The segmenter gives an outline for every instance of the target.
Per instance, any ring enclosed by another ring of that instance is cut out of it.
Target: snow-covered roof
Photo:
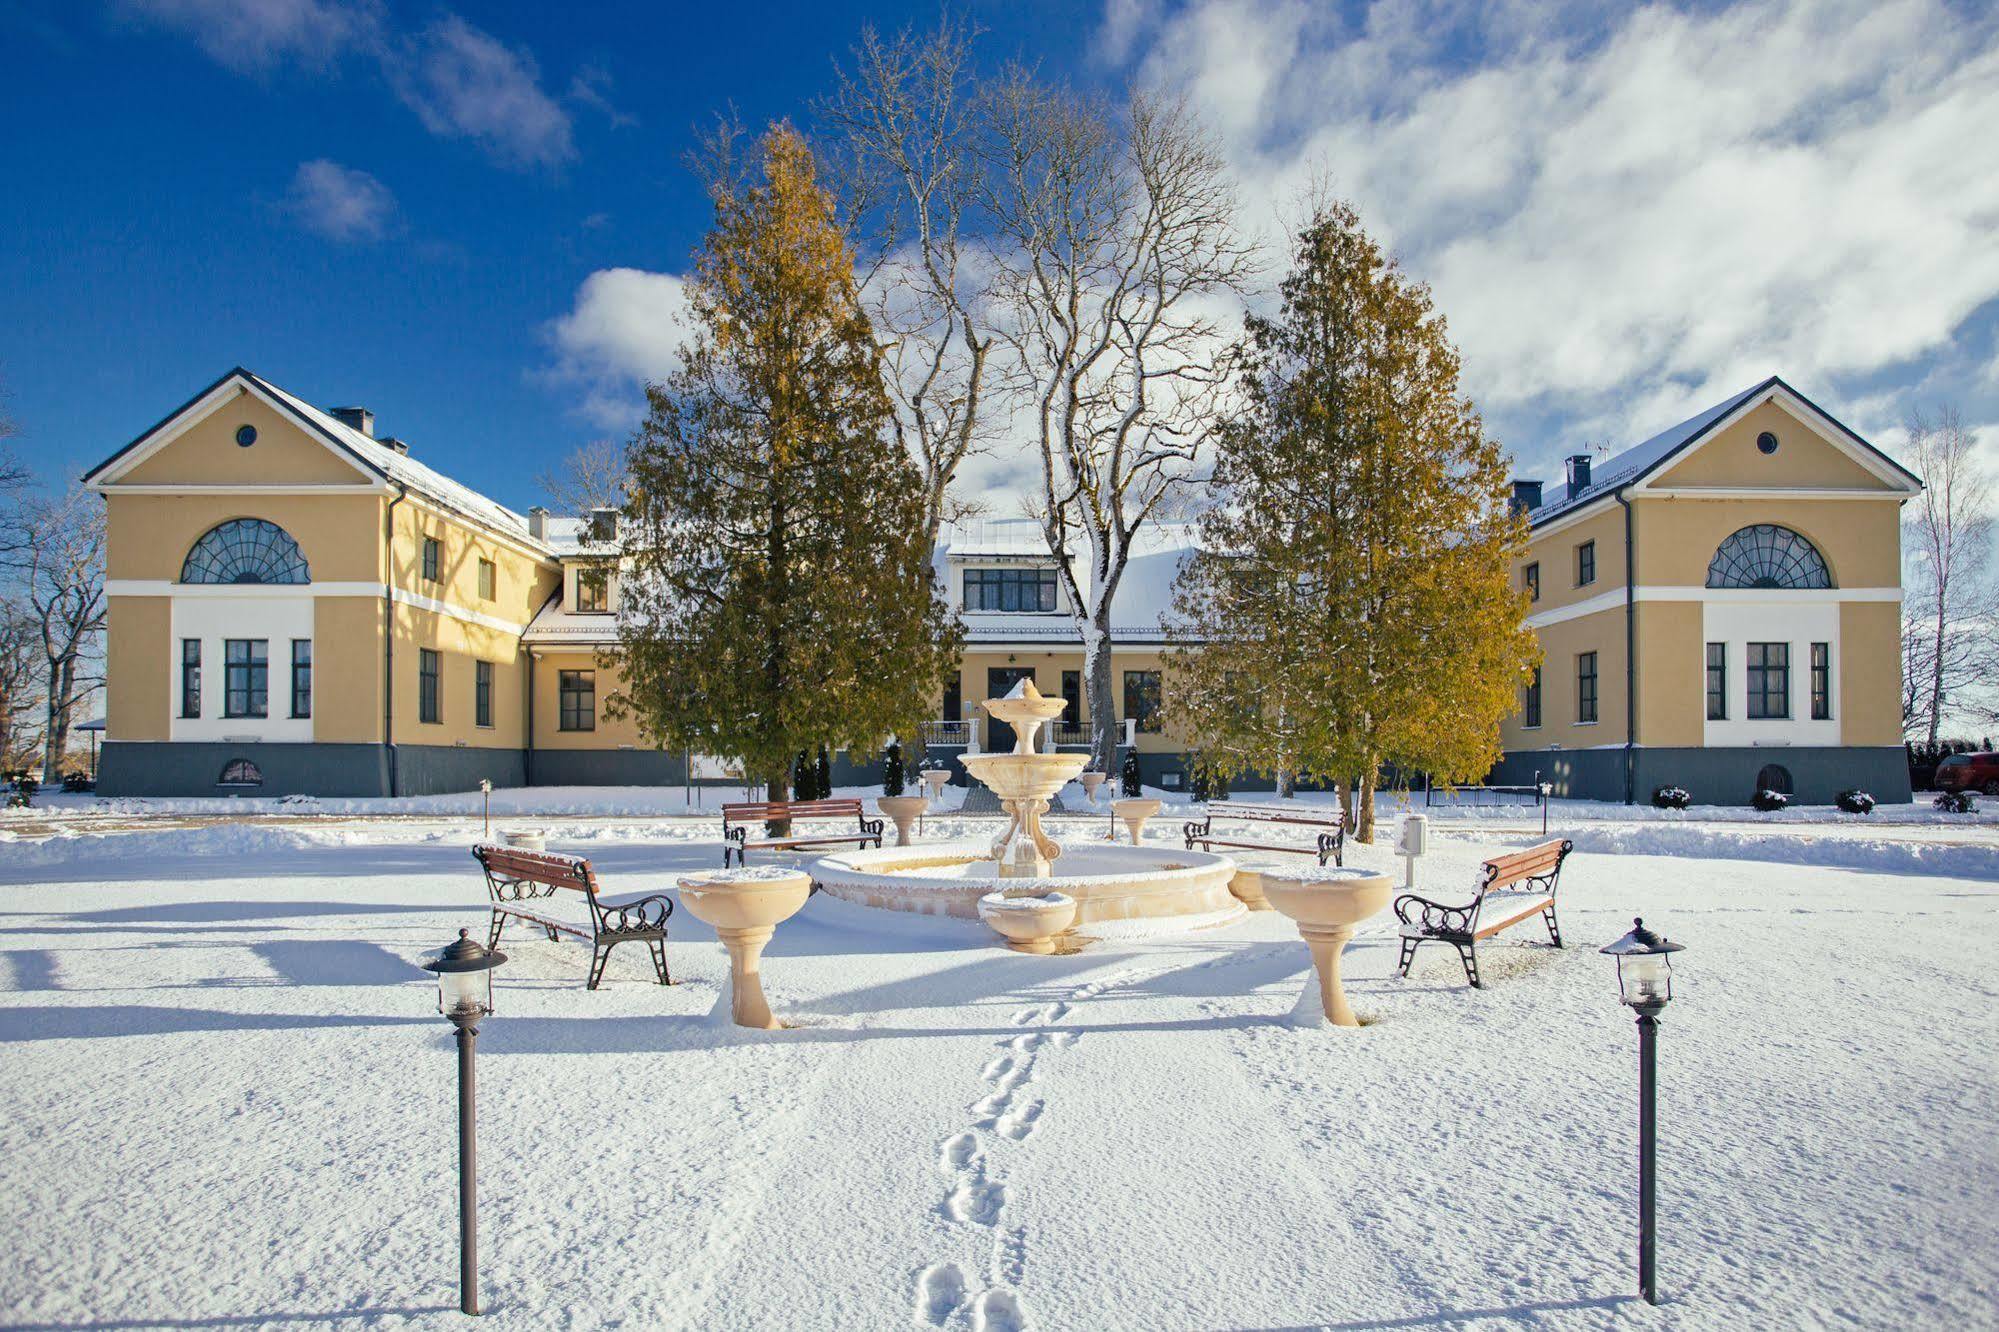
[[[242,372],[246,377],[304,417],[315,428],[332,437],[377,473],[449,508],[522,541],[533,541],[525,517],[346,423],[249,371]]]
[[[623,543],[615,538],[607,540],[592,538],[592,519],[585,517],[563,517],[550,514],[545,521],[543,542],[558,556],[567,557],[616,554],[622,551]]]
[[[577,646],[614,644],[618,638],[618,615],[611,613],[577,613],[567,608],[559,590],[535,615],[522,635],[523,644],[544,646],[565,644]]]

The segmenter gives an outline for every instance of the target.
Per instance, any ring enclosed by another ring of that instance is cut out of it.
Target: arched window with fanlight
[[[1720,544],[1709,564],[1706,587],[1799,590],[1831,588],[1832,584],[1829,569],[1820,553],[1808,539],[1790,529],[1772,524],[1759,524],[1738,530]]]
[[[282,527],[262,519],[231,519],[211,529],[196,542],[184,560],[180,581],[185,584],[262,584],[293,585],[310,583],[309,567],[296,541]]]
[[[264,778],[257,764],[247,758],[237,758],[225,763],[217,782],[217,786],[247,788],[261,787]]]

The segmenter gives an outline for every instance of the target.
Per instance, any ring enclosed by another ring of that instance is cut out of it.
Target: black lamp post
[[[469,932],[462,928],[457,939],[424,966],[438,978],[438,1010],[457,1027],[460,1149],[461,1310],[467,1314],[479,1314],[476,1247],[476,1102],[475,1047],[478,1021],[492,1012],[492,970],[507,960],[504,953],[486,948],[469,938]]]
[[[1641,1294],[1648,1303],[1657,1304],[1655,1199],[1656,1193],[1656,1053],[1658,1018],[1671,997],[1669,955],[1684,948],[1645,928],[1642,919],[1634,919],[1634,929],[1599,952],[1616,957],[1622,1001],[1636,1012],[1639,1033],[1640,1073],[1639,1163],[1640,1183],[1639,1281]]]

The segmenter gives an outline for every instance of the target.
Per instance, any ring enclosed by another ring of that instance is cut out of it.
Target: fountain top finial
[[[1008,699],[1039,699],[1043,697],[1031,677],[1023,677],[1002,697]]]

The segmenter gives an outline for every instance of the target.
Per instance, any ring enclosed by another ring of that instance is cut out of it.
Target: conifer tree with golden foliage
[[[715,219],[695,257],[688,293],[693,325],[680,370],[648,388],[649,414],[629,444],[629,540],[620,629],[625,682],[610,704],[660,746],[738,758],[775,800],[788,797],[792,756],[842,746],[858,754],[877,754],[889,733],[912,737],[956,661],[961,634],[930,576],[922,477],[894,435],[878,340],[859,299],[850,248],[806,141],[786,124],[765,133],[746,171],[734,164],[725,139],[708,174]]]
[[[1200,545],[1175,586],[1175,644],[1168,670],[1170,706],[1198,761],[1215,777],[1253,770],[1338,782],[1347,808],[1349,784],[1358,785],[1357,835],[1372,841],[1375,786],[1385,765],[1454,782],[1479,779],[1500,755],[1498,723],[1514,706],[1540,654],[1510,570],[1527,537],[1525,521],[1509,511],[1505,460],[1459,385],[1460,360],[1427,290],[1381,251],[1349,206],[1328,202],[1297,235],[1277,314],[1247,319],[1248,346],[1235,407],[1217,432],[1213,480],[1216,504],[1202,516]]]

